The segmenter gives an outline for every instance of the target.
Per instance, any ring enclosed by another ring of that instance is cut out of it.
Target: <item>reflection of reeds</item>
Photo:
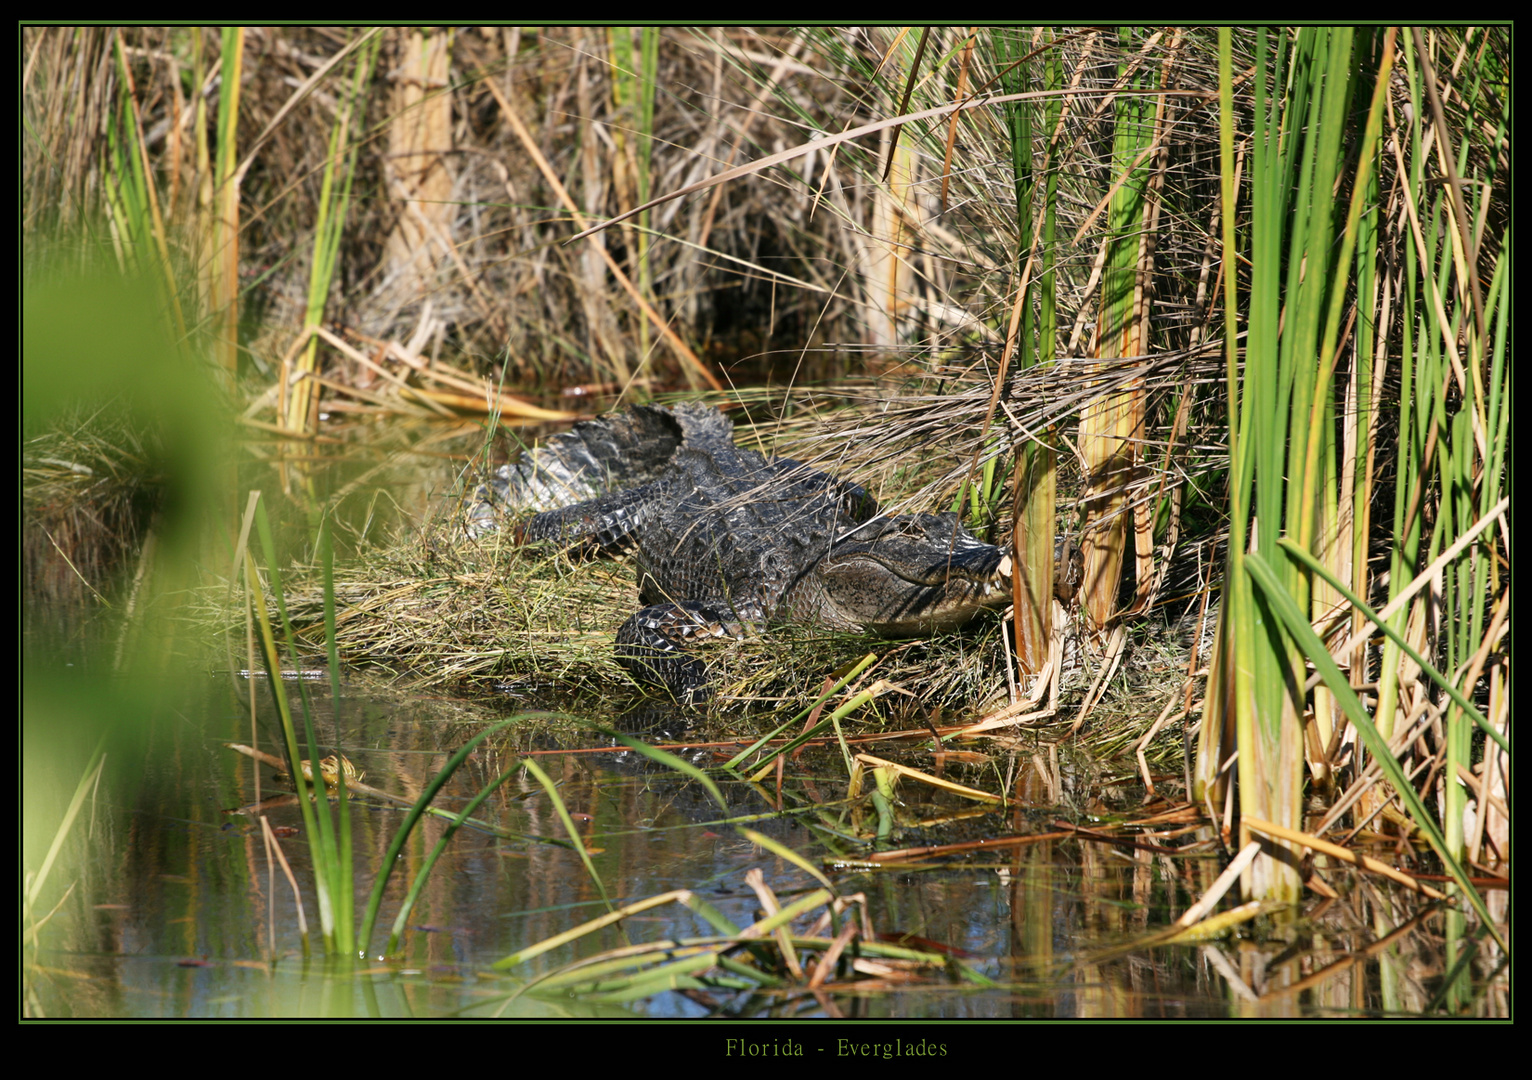
[[[905,985],[957,975],[973,985],[995,985],[948,949],[919,949],[885,942],[871,928],[865,894],[839,895],[826,875],[797,853],[758,832],[740,826],[739,834],[809,874],[823,886],[789,901],[780,900],[759,869],[750,870],[745,877],[764,913],[750,925],[738,926],[691,890],[678,890],[636,902],[503,958],[493,966],[505,972],[626,918],[663,905],[682,904],[718,932],[713,935],[643,943],[595,954],[536,977],[511,994],[507,1003],[526,993],[570,995],[593,1002],[626,1002],[670,990],[743,992],[835,989],[876,978]],[[808,929],[793,930],[794,920],[814,918]]]

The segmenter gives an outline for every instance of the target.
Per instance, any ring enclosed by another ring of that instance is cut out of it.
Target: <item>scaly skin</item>
[[[961,626],[984,610],[1006,607],[1011,598],[1011,561],[1000,549],[975,539],[951,514],[883,515],[863,488],[787,459],[770,459],[732,443],[732,427],[722,413],[695,404],[668,409],[640,408],[577,426],[514,467],[513,477],[589,477],[597,470],[653,479],[529,518],[516,532],[520,543],[559,545],[586,555],[634,554],[643,608],[618,630],[618,659],[638,681],[663,685],[681,701],[698,702],[709,694],[705,665],[684,650],[687,643],[704,637],[738,636],[747,628],[792,623],[894,636],[924,635]],[[470,529],[480,528],[487,514],[470,510]]]

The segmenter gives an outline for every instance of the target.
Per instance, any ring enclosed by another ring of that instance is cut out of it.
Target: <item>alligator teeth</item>
[[[1003,555],[998,566],[998,573],[1003,577],[1012,577],[1013,563],[1009,554]]]

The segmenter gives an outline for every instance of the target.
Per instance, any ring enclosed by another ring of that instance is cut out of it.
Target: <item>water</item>
[[[1222,869],[1219,849],[1178,857],[1067,836],[915,858],[879,869],[854,869],[874,851],[1060,833],[1059,824],[1142,815],[1143,791],[1086,756],[1034,740],[936,763],[921,745],[876,744],[865,749],[961,785],[1011,794],[1003,811],[907,779],[898,785],[885,840],[872,843],[881,821],[869,795],[850,801],[844,758],[837,747],[812,749],[760,783],[715,772],[729,809],[719,809],[698,782],[628,750],[615,751],[594,718],[530,716],[484,743],[437,802],[450,811],[527,755],[551,777],[588,850],[599,886],[574,850],[529,838],[570,839],[551,798],[529,774],[519,773],[476,812],[504,835],[462,829],[427,880],[396,955],[349,966],[325,960],[316,937],[305,957],[291,885],[269,861],[252,812],[258,774],[269,822],[280,835],[315,936],[314,888],[298,804],[253,763],[222,745],[252,740],[244,679],[189,677],[126,761],[118,760],[80,821],[42,905],[51,906],[69,880],[77,886],[25,956],[29,1000],[41,1015],[103,1017],[704,1017],[1186,1017],[1408,1013],[1426,1008],[1439,987],[1448,914],[1421,917],[1374,879],[1331,878],[1345,890],[1326,923],[1296,919],[1229,942],[1134,948],[1132,942],[1172,923]],[[494,961],[627,904],[674,890],[691,890],[739,926],[755,920],[762,903],[745,878],[755,868],[784,905],[819,885],[805,869],[740,834],[748,827],[828,872],[840,896],[862,895],[874,935],[954,957],[996,985],[983,988],[940,969],[890,969],[808,993],[799,977],[778,991],[665,991],[630,1001],[599,1003],[567,993],[511,997],[531,980],[580,958],[642,942],[714,932],[678,903],[652,908],[501,974]],[[456,748],[517,707],[352,685],[341,709],[339,745],[372,786],[413,799]],[[363,908],[403,809],[354,801],[355,908]],[[398,859],[369,952],[377,958],[409,883],[446,827],[426,818]],[[335,730],[324,685],[310,685],[321,732]],[[732,750],[693,746],[673,752],[706,767]],[[257,679],[262,744],[270,749],[270,693]],[[1408,927],[1396,945],[1344,960],[1398,926]],[[1465,1008],[1491,1014],[1499,997],[1480,985]],[[1134,838],[1156,847],[1168,842],[1140,832]]]

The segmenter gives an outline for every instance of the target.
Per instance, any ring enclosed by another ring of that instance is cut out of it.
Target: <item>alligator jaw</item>
[[[815,584],[823,604],[818,621],[843,628],[867,630],[888,637],[918,636],[958,628],[986,610],[1006,608],[1012,601],[1011,559],[990,545],[976,545],[948,563],[913,565],[875,552],[860,551],[834,554],[820,564]]]

